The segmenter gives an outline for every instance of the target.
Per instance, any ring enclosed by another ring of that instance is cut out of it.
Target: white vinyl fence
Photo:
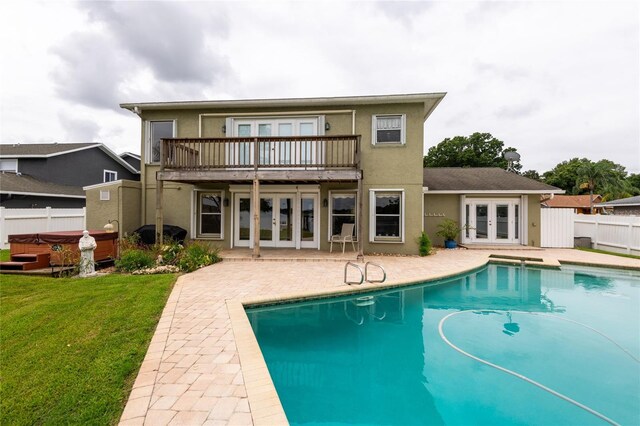
[[[45,232],[83,230],[86,226],[86,208],[41,208],[7,209],[4,207],[0,207],[0,248],[8,248],[8,236],[14,234],[19,234]]]
[[[609,251],[629,254],[640,255],[640,216],[588,215],[576,214],[574,218],[575,237],[590,237],[593,244],[593,248]]]
[[[574,211],[570,208],[541,208],[541,247],[550,248],[574,248]]]

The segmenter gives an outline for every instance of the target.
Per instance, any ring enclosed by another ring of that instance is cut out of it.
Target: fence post
[[[51,207],[47,206],[49,207],[46,207],[46,230],[47,232],[51,231],[51,224],[52,220]]]
[[[629,221],[628,228],[628,241],[626,249],[626,253],[629,254],[631,254],[631,248],[633,240],[633,222],[631,221]]]
[[[83,230],[86,230],[87,228],[87,218],[86,207],[84,207],[82,208],[83,214]]]
[[[599,225],[599,219],[598,215],[596,215],[594,216],[595,222],[594,220],[595,226],[595,236],[593,244],[593,248],[596,249],[598,249],[599,233],[599,229],[598,231]]]

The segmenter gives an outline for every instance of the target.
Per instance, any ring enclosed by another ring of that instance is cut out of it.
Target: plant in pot
[[[444,238],[445,242],[445,248],[450,249],[456,248],[457,244],[456,239],[461,231],[461,229],[456,221],[447,218],[437,225],[439,230],[435,234]]]

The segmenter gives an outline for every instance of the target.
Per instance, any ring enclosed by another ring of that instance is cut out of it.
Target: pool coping
[[[561,260],[554,258],[543,258],[533,260],[529,257],[510,256],[509,258],[494,257],[488,256],[476,265],[450,273],[439,273],[418,281],[412,280],[383,283],[365,283],[355,286],[340,287],[311,292],[307,291],[284,294],[273,297],[266,296],[239,300],[235,299],[226,300],[227,307],[239,355],[252,416],[255,425],[289,424],[283,407],[261,350],[246,313],[245,309],[325,299],[340,296],[346,296],[415,285],[446,279],[457,275],[469,273],[491,264],[516,265],[546,269],[559,269],[564,264],[640,271],[640,267]]]

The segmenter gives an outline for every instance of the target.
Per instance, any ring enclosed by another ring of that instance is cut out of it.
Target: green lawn
[[[4,250],[0,250],[0,262],[5,261],[9,261],[10,259],[10,250],[8,249],[2,249]]]
[[[635,259],[640,259],[640,256],[633,255],[607,251],[596,249],[581,247],[578,248],[578,250],[593,252],[598,253],[611,255]]]
[[[133,276],[114,274],[95,278],[58,278],[0,275],[0,424],[117,424],[153,333],[176,277],[172,275]]]

